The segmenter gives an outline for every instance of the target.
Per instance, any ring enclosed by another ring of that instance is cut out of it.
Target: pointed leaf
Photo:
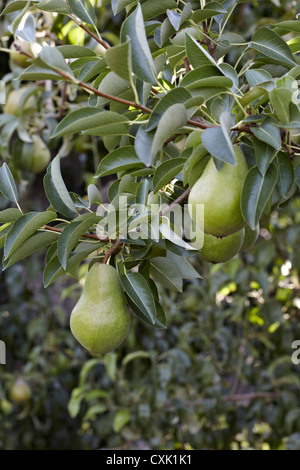
[[[155,171],[153,179],[153,185],[154,193],[156,193],[167,184],[181,172],[186,161],[186,158],[177,157],[179,158],[174,158],[166,161],[160,164]]]
[[[171,260],[164,257],[156,257],[151,259],[150,264],[150,272],[154,279],[156,281],[171,290],[174,290],[178,292],[182,292],[182,277],[177,268],[176,264]]]
[[[44,212],[30,212],[26,214],[21,217],[15,222],[6,239],[4,250],[4,259],[8,259],[26,240],[38,231],[42,227],[50,222],[56,218],[56,212],[46,211]]]
[[[122,43],[126,42],[128,35],[131,40],[132,50],[132,69],[136,76],[141,80],[151,83],[155,83],[155,68],[153,60],[146,36],[142,11],[140,3],[136,8],[126,19],[123,23],[120,34]]]
[[[58,257],[63,268],[66,269],[67,267],[67,262],[70,254],[78,244],[83,235],[94,225],[99,221],[99,217],[95,214],[88,213],[81,217],[81,221],[74,221],[67,225],[63,230],[59,238],[57,246]]]
[[[270,118],[267,118],[261,123],[259,128],[254,128],[253,126],[252,130],[253,134],[260,140],[268,144],[277,150],[281,150],[281,137],[279,128],[275,126],[272,122]]]
[[[232,165],[235,166],[237,165],[233,146],[232,142],[230,138],[230,131],[232,124],[232,118],[230,114],[226,112],[223,112],[220,118],[221,127],[210,128],[206,129],[202,135],[202,143],[209,153],[219,160]]]
[[[148,167],[151,165],[152,159],[152,148],[155,131],[150,131],[152,132],[147,131],[147,124],[139,127],[135,140],[134,144],[135,150],[140,160]]]
[[[277,189],[281,197],[286,198],[294,183],[294,168],[292,163],[289,157],[283,152],[279,152],[278,156],[276,158],[278,173]]]
[[[129,169],[136,168],[140,168],[144,167],[144,165],[137,156],[133,146],[125,146],[117,149],[113,151],[103,158],[100,163],[95,177],[100,177],[113,174],[119,171],[123,171]]]
[[[95,26],[96,17],[94,9],[92,5],[89,0],[67,0],[67,4],[68,4],[71,11],[74,14],[80,19],[84,22],[92,25]]]
[[[62,177],[60,167],[60,156],[58,155],[53,159],[51,163],[48,167],[47,172],[44,178],[44,187],[46,195],[50,203],[57,211],[63,215],[68,218],[73,218],[77,216],[77,210],[68,192]]]
[[[278,34],[271,30],[266,27],[262,27],[257,30],[253,36],[251,41],[250,46],[254,49],[270,58],[285,64],[290,67],[296,65],[296,63],[292,53],[289,47],[286,43]]]
[[[269,167],[270,164],[274,158],[276,154],[274,148],[264,142],[263,142],[259,140],[255,137],[253,137],[252,141],[255,152],[256,162],[259,170],[262,175],[264,175]]]
[[[269,94],[269,98],[272,105],[278,118],[281,123],[288,123],[290,119],[290,115],[289,106],[292,99],[292,94],[293,94],[292,90],[285,88],[274,88]]]
[[[17,262],[47,246],[54,243],[57,239],[59,237],[59,233],[53,232],[42,231],[33,235],[29,238],[17,249],[13,253],[8,259],[3,262],[3,270],[11,266]]]
[[[86,107],[71,112],[58,124],[51,137],[54,138],[66,135],[71,135],[87,130],[98,133],[95,135],[107,135],[117,133],[118,135],[120,130],[123,134],[127,133],[127,125],[125,124],[129,120],[123,115],[109,111],[104,111],[98,108]]]
[[[254,230],[272,193],[277,181],[278,173],[276,165],[273,162],[264,176],[262,176],[257,167],[252,167],[248,173],[245,180],[241,198],[241,208],[244,219],[248,222],[252,230]]]
[[[129,38],[126,42],[110,48],[106,51],[105,58],[107,64],[112,71],[125,80],[130,81],[132,76],[132,67],[131,62],[132,64],[131,53],[131,42]]]
[[[172,105],[168,108],[162,116],[159,123],[153,140],[152,151],[152,158],[154,158],[159,150],[161,149],[165,141],[179,129],[185,125],[187,121],[187,113],[186,109],[184,105],[180,103]]]
[[[155,323],[156,314],[156,310],[155,303],[152,293],[144,277],[139,273],[130,273],[121,276],[121,280],[123,287],[133,303],[140,309],[148,320],[153,324]]]
[[[0,191],[3,195],[4,196],[11,201],[16,203],[18,198],[17,188],[14,179],[10,170],[7,164],[3,162],[3,164],[0,168]]]

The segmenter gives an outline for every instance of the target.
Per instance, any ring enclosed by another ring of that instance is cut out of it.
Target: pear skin
[[[71,314],[70,323],[71,331],[78,342],[92,354],[104,354],[113,350],[123,342],[128,335],[130,324],[130,318],[118,272],[110,265],[97,263],[93,265],[87,275],[83,292],[79,300],[75,306]]]
[[[204,233],[204,242],[202,247],[199,252],[199,258],[203,261],[214,263],[219,263],[227,261],[236,255],[240,250],[243,244],[244,239],[245,235],[245,229],[243,229],[230,235],[226,237],[217,237]],[[197,244],[193,244],[194,247],[197,248]]]
[[[245,225],[240,206],[240,201],[243,185],[247,172],[247,165],[243,153],[239,147],[234,146],[234,150],[237,162],[237,166],[233,166],[225,163],[222,169],[218,172],[212,158],[208,163],[202,175],[192,188],[189,197],[190,210],[192,218],[196,221],[196,204],[204,204],[204,232],[217,237],[224,237],[232,234],[242,229]]]

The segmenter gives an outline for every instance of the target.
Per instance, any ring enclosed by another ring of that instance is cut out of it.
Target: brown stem
[[[86,233],[82,236],[85,238],[86,238],[99,241],[108,242],[109,240],[109,238],[102,238],[104,239],[99,238],[96,234],[92,234]],[[59,229],[48,225],[44,225],[46,226],[43,226],[43,229],[50,231],[56,232],[58,233],[62,233],[63,229]]]
[[[103,259],[102,263],[105,265],[111,256],[116,254],[120,251],[121,251],[123,244],[120,240],[121,239],[116,239],[113,245],[106,253]]]
[[[160,216],[162,216],[168,213],[175,205],[179,204],[188,198],[190,192],[190,188],[188,188],[176,199],[170,204],[162,210],[159,213]]]
[[[106,42],[102,40],[96,35],[87,27],[84,24],[80,23],[79,26],[101,45],[106,49],[106,50],[110,48],[109,47],[106,43]]]
[[[207,46],[210,54],[215,61],[216,61],[215,51],[216,49],[216,45],[209,39],[207,26],[206,21],[203,21],[202,24],[203,28],[203,32],[205,36],[203,40],[202,39],[202,44],[203,44]]]
[[[189,61],[187,57],[186,56],[183,60],[183,61],[185,68],[186,72],[188,72],[192,69],[191,68]]]

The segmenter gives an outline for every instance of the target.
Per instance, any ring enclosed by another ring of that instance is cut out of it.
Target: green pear
[[[51,157],[50,151],[42,139],[37,135],[32,135],[32,142],[23,142],[20,138],[16,139],[13,145],[12,152],[12,156],[15,164],[18,169],[25,170],[29,171],[33,173],[38,173],[44,170],[48,165],[50,161]]]
[[[13,114],[11,115],[18,116],[27,112],[36,110],[36,102],[34,96],[29,96],[25,101],[21,108],[20,106],[23,95],[27,90],[27,87],[24,87],[14,90],[9,93],[5,104],[3,108],[4,113]]]
[[[18,38],[11,44],[10,49],[11,50],[10,57],[12,63],[17,65],[20,67],[24,68],[28,67],[31,63],[31,59],[17,50],[15,46],[15,45],[20,48],[20,49],[33,55],[31,44],[23,40]]]
[[[243,244],[240,251],[242,251],[241,252],[249,249],[252,248],[256,241],[259,235],[260,227],[258,223],[254,230],[252,230],[247,224],[245,227],[245,236]]]
[[[236,255],[240,250],[243,244],[244,239],[245,235],[245,228],[228,236],[222,238],[211,235],[204,233],[204,240],[202,248],[199,245],[199,258],[204,261],[207,261],[213,263],[219,263],[227,261]],[[197,243],[193,243],[194,248],[198,248]],[[196,241],[197,239],[197,230],[196,232]]]
[[[10,391],[10,396],[12,401],[18,404],[22,404],[28,402],[30,399],[32,394],[29,385],[22,379],[17,379],[13,384]]]
[[[93,265],[87,275],[83,292],[79,300],[75,306],[71,314],[70,323],[71,331],[80,344],[92,354],[102,354],[107,353],[113,350],[124,341],[128,334],[130,323],[130,318],[118,272],[110,265],[97,263]]]
[[[224,237],[234,233],[240,230],[244,227],[245,223],[241,212],[240,203],[241,194],[245,177],[247,173],[247,165],[243,153],[239,147],[234,146],[234,151],[237,162],[236,166],[224,163],[223,168],[218,172],[215,166],[213,159],[211,158],[202,174],[191,190],[189,197],[189,207],[192,218],[197,224],[196,213],[197,204],[204,204],[204,231],[209,234],[219,237]]]

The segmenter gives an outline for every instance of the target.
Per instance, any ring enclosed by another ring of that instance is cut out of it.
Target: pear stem
[[[121,239],[116,239],[113,245],[106,253],[103,259],[102,263],[105,264],[106,264],[110,257],[113,255],[117,254],[122,249],[123,245],[123,243],[119,240]]]

